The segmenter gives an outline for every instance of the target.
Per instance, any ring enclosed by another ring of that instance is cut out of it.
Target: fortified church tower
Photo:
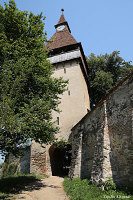
[[[61,96],[61,103],[59,106],[61,113],[53,112],[53,120],[56,121],[60,129],[59,133],[56,136],[58,140],[65,139],[66,141],[70,141],[71,130],[74,125],[83,118],[90,109],[90,104],[88,91],[87,84],[87,65],[84,53],[82,47],[81,43],[78,43],[71,34],[70,28],[67,22],[64,17],[63,12],[64,11],[62,8],[62,14],[58,22],[55,26],[56,32],[51,38],[51,42],[47,46],[49,53],[49,60],[55,67],[54,77],[63,77],[64,80],[69,80],[68,86],[68,90],[64,92]],[[31,150],[31,161],[30,172],[36,172],[40,169],[40,170],[49,174],[56,175],[63,174],[63,166],[65,161],[66,152],[62,150],[56,149],[52,146],[46,146],[45,152],[38,144],[33,143]],[[70,150],[70,147],[67,148]]]
[[[55,67],[54,77],[63,77],[64,80],[69,80],[68,87],[68,91],[64,92],[64,93],[61,97],[61,103],[58,108],[63,112],[59,113],[61,114],[53,113],[54,122],[56,119],[58,124],[60,128],[60,133],[56,136],[60,139],[61,138],[68,140],[70,135],[71,129],[90,109],[89,98],[87,84],[87,74],[86,65],[87,65],[81,43],[78,43],[71,34],[71,31],[69,26],[66,20],[65,19],[63,14],[62,14],[58,22],[59,23],[55,25],[56,30],[55,34],[51,37],[51,43],[48,44],[48,50],[50,51],[49,56],[49,60]]]

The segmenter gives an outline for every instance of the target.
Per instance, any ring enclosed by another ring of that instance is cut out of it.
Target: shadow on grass
[[[10,195],[0,194],[0,200],[10,200],[11,195],[10,197]]]
[[[24,189],[26,191],[38,190],[42,188],[43,187],[47,187],[42,183],[41,182],[41,181],[34,176],[28,175],[30,176],[20,175],[22,176],[10,177],[0,179],[0,193],[4,193],[5,197],[5,199],[7,198],[8,194],[16,194],[20,192],[20,191]],[[0,198],[1,200],[1,195]]]

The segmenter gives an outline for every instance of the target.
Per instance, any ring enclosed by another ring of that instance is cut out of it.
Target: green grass
[[[32,185],[31,187],[30,184],[31,183],[36,181],[40,181],[41,179],[47,177],[43,175],[28,174],[26,175],[22,174],[18,174],[16,175],[10,176],[2,178],[0,178],[0,200],[9,200],[13,199],[14,194],[17,194],[22,190],[26,188],[26,190],[30,190],[30,191],[35,189],[35,187],[39,189],[41,187],[42,187],[40,183],[37,187]]]
[[[107,191],[103,191],[99,188],[89,183],[88,180],[81,180],[78,178],[71,180],[67,178],[65,178],[64,183],[64,189],[69,197],[70,197],[70,200],[105,200],[103,199],[108,200],[108,199],[115,200],[133,200],[133,196],[127,192],[121,191],[116,189],[116,190],[111,189]],[[130,198],[125,198],[128,197]]]

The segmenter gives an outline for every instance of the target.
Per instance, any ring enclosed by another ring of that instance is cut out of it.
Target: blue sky
[[[97,55],[101,54],[110,53],[115,50],[119,50],[121,54],[120,54],[126,61],[133,60],[133,0],[72,0],[37,0],[16,0],[17,7],[21,10],[26,10],[31,11],[35,14],[38,14],[43,11],[43,15],[46,16],[45,24],[45,29],[47,32],[48,40],[52,36],[55,31],[54,26],[58,21],[61,14],[61,8],[64,8],[65,10],[64,14],[66,19],[68,22],[72,32],[72,34],[78,42],[81,42],[86,56],[88,56],[91,52]],[[0,2],[4,2],[8,2],[8,0],[0,0]]]
[[[64,8],[64,15],[69,24],[72,34],[78,42],[81,42],[86,56],[88,56],[91,52],[97,55],[101,54],[110,53],[115,50],[120,51],[120,55],[127,61],[133,61],[133,0],[45,0],[16,0],[17,7],[21,10],[26,10],[31,11],[35,14],[38,14],[43,11],[43,15],[46,16],[45,25],[45,30],[47,31],[47,35],[48,39],[54,34],[55,30],[54,25],[57,24],[61,14],[61,8]],[[4,2],[8,2],[8,0],[0,0],[0,4],[4,5]]]

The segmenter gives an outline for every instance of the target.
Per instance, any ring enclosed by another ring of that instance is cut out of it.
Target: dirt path
[[[53,176],[48,178],[47,178],[41,181],[40,181],[30,184],[30,186],[27,186],[27,188],[21,194],[17,195],[16,200],[49,200],[69,200],[69,199],[66,195],[63,189],[63,188],[62,184],[64,179],[60,177]]]

